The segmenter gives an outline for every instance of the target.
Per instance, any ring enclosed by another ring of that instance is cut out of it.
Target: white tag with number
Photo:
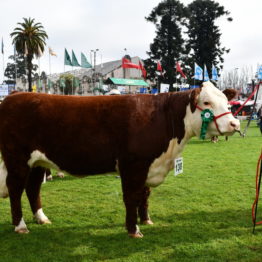
[[[180,158],[176,158],[174,161],[174,175],[176,176],[182,173],[183,173],[183,159],[181,156]]]

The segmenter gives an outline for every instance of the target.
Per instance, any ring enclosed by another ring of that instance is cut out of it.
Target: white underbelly
[[[31,153],[30,158],[27,163],[30,168],[36,167],[39,166],[47,168],[52,168],[58,170],[60,170],[60,168],[53,162],[49,159],[47,158],[45,154],[38,150],[36,150]]]
[[[183,143],[178,144],[177,141],[177,137],[176,139],[172,139],[169,143],[169,145],[167,151],[162,153],[160,157],[156,158],[149,168],[148,177],[147,175],[146,185],[151,187],[155,187],[161,184],[162,183],[169,172],[171,170],[174,168],[174,159],[178,157],[181,153],[183,149]]]

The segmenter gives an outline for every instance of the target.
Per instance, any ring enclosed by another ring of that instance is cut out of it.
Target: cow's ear
[[[229,101],[230,101],[234,98],[236,97],[237,93],[238,92],[234,89],[225,89],[223,92],[226,96],[228,100]]]
[[[200,95],[201,90],[200,88],[196,88],[192,90],[190,96],[190,106],[192,113],[195,111],[197,103],[198,103],[199,93]]]

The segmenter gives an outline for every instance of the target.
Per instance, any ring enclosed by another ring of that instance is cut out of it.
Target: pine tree
[[[149,56],[149,59],[144,60],[145,66],[148,72],[148,76],[151,80],[155,78],[156,64],[157,60],[161,60],[162,67],[165,72],[162,78],[162,81],[169,84],[169,90],[173,92],[173,84],[176,80],[175,65],[177,61],[181,60],[184,54],[185,49],[184,42],[182,35],[182,28],[184,24],[185,16],[185,9],[184,5],[177,0],[164,0],[155,7],[151,12],[149,16],[144,19],[155,24],[156,28],[156,36],[153,41],[150,45],[150,51],[146,52]]]
[[[225,7],[218,5],[220,4],[216,2],[211,0],[196,0],[189,4],[187,8],[188,25],[187,23],[188,31],[188,39],[186,47],[188,55],[187,64],[193,69],[194,65],[194,61],[203,68],[205,63],[210,74],[211,72],[212,65],[219,66],[222,70],[224,61],[223,56],[224,54],[229,52],[231,50],[221,46],[221,41],[220,43],[221,33],[219,27],[215,23],[217,19],[223,16],[229,16],[230,13],[223,8]],[[232,21],[232,17],[228,17],[227,20]],[[193,76],[193,70],[191,72]]]

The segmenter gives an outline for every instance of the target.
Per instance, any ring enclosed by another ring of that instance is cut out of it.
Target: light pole
[[[238,68],[234,68],[233,79],[233,89],[237,89],[238,83]]]
[[[93,84],[93,88],[95,88],[96,77],[95,74],[96,60],[96,53],[100,50],[98,49],[93,49],[95,50],[91,50],[91,54],[94,53],[94,57],[93,72],[93,77],[94,75]],[[91,56],[92,58],[92,55]]]

